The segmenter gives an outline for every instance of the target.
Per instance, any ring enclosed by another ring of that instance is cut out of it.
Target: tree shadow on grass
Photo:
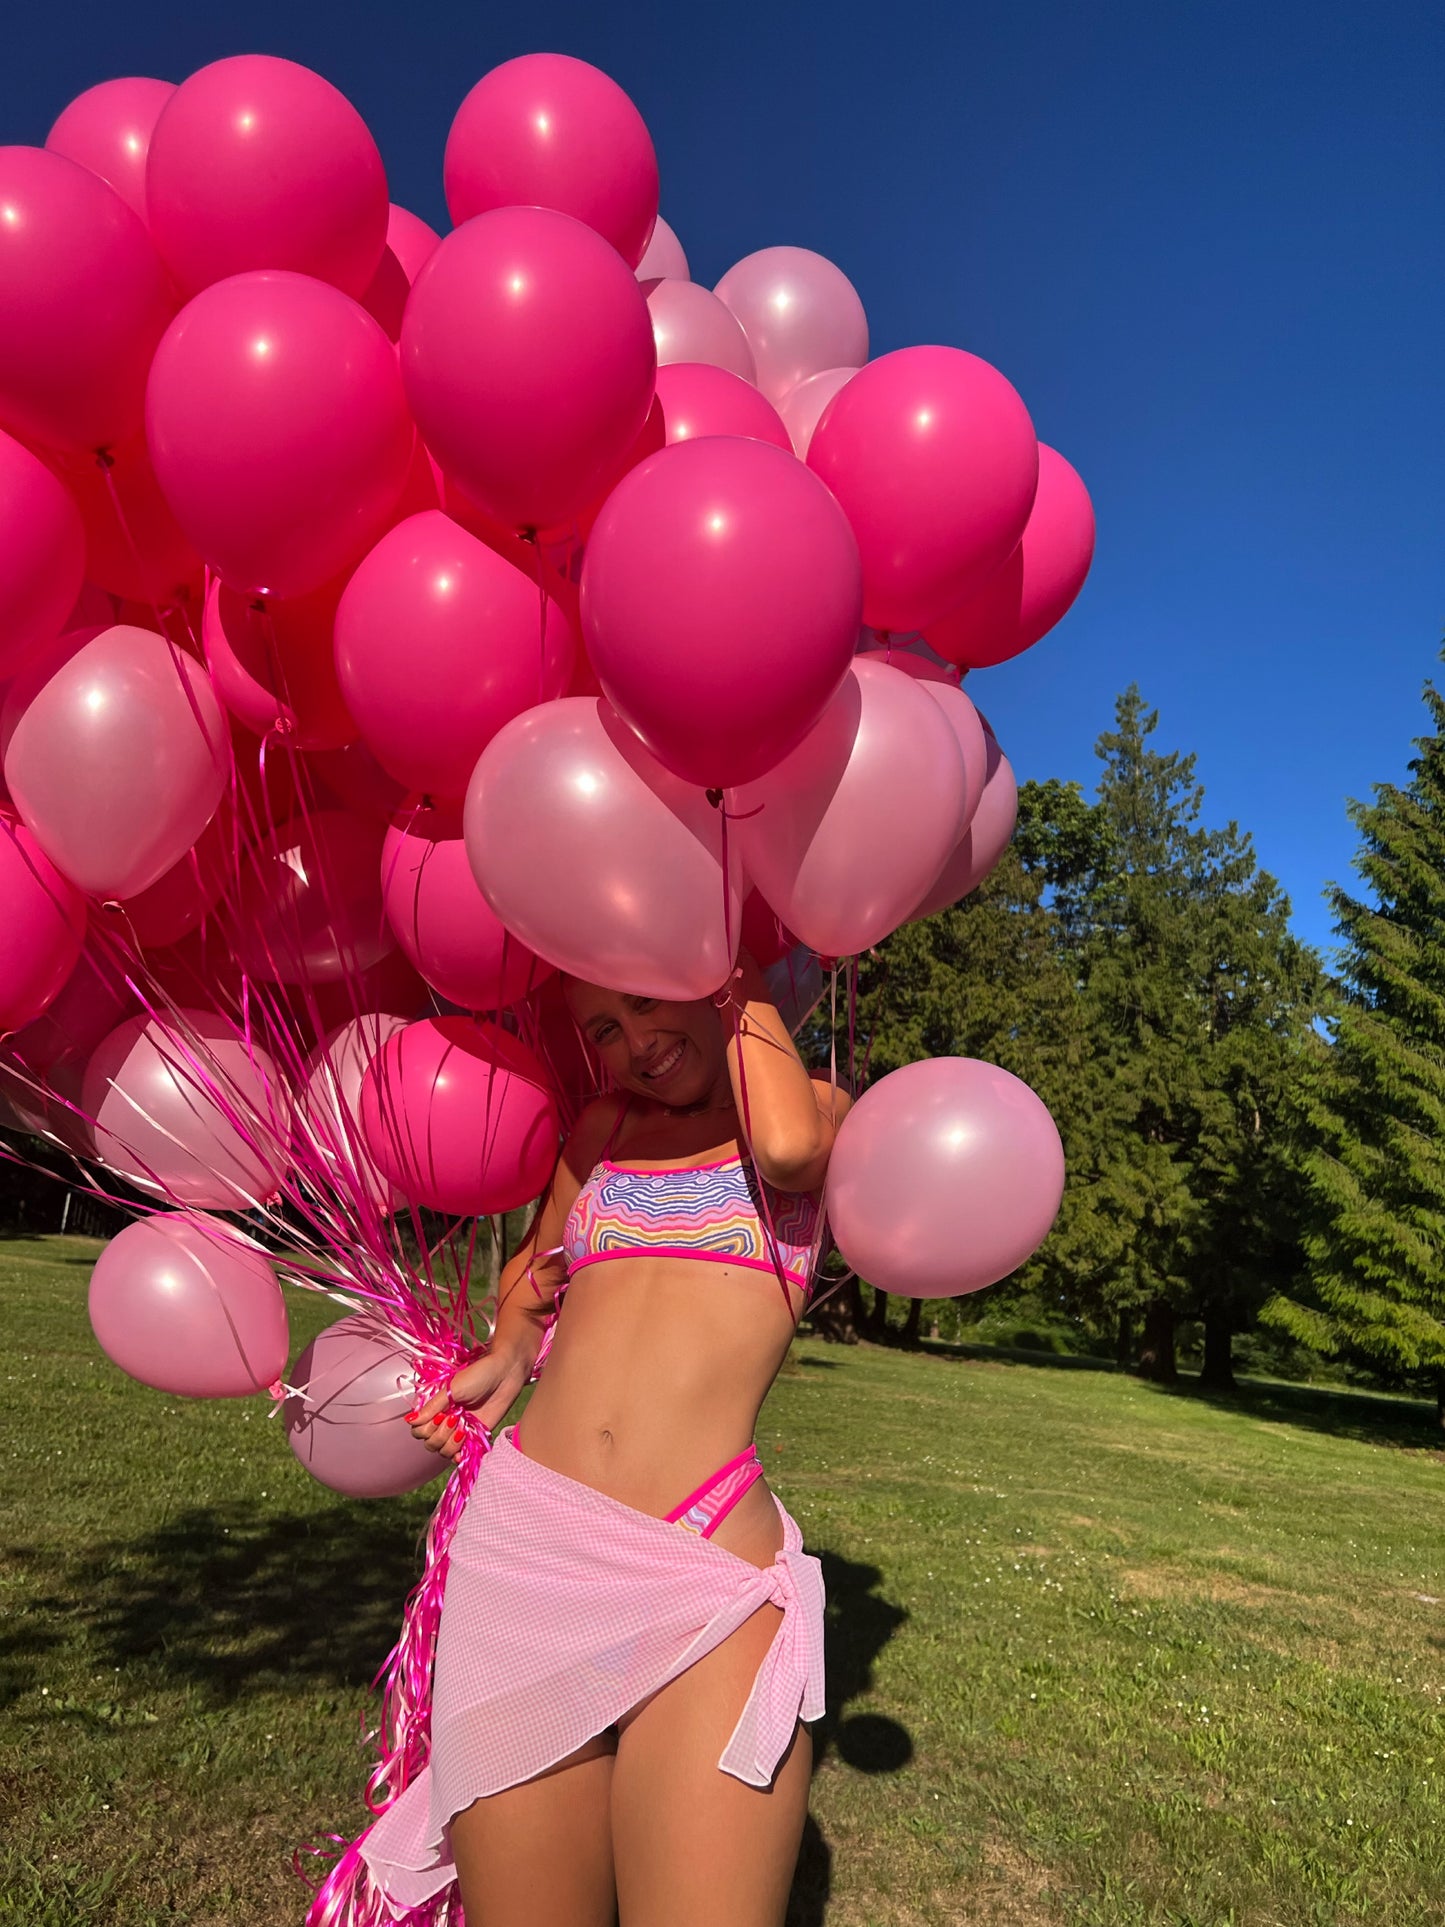
[[[1162,1396],[1210,1405],[1219,1410],[1269,1423],[1278,1423],[1350,1440],[1415,1449],[1445,1450],[1445,1440],[1432,1401],[1397,1397],[1339,1386],[1324,1386],[1239,1378],[1235,1392],[1223,1392],[1201,1386],[1196,1378],[1186,1375],[1171,1386],[1140,1381]]]

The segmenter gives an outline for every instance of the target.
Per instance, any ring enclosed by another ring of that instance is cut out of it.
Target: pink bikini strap
[[[756,1469],[733,1498],[733,1504],[764,1470],[758,1458],[756,1444],[752,1443],[732,1460],[719,1467],[697,1488],[666,1515],[667,1522],[675,1523],[729,1477],[746,1465],[755,1465]]]

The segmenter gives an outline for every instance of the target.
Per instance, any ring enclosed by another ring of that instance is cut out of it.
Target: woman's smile
[[[650,1068],[639,1070],[637,1074],[643,1080],[655,1084],[669,1079],[678,1068],[687,1049],[687,1040],[683,1037],[666,1049]]]

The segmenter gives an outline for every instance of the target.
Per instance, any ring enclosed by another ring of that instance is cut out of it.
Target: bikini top
[[[570,1277],[586,1266],[624,1257],[667,1256],[740,1266],[776,1274],[779,1267],[790,1282],[806,1294],[819,1254],[822,1208],[814,1195],[781,1193],[760,1181],[751,1164],[739,1155],[708,1164],[646,1169],[615,1164],[609,1155],[626,1111],[623,1107],[603,1155],[580,1190],[565,1223],[562,1248]]]

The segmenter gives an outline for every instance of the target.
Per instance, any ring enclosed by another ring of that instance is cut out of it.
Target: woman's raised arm
[[[818,1190],[824,1180],[836,1130],[851,1101],[814,1078],[805,1067],[756,963],[744,950],[720,1015],[726,1040],[728,1067],[739,1114],[759,1174],[776,1189],[789,1193]]]

